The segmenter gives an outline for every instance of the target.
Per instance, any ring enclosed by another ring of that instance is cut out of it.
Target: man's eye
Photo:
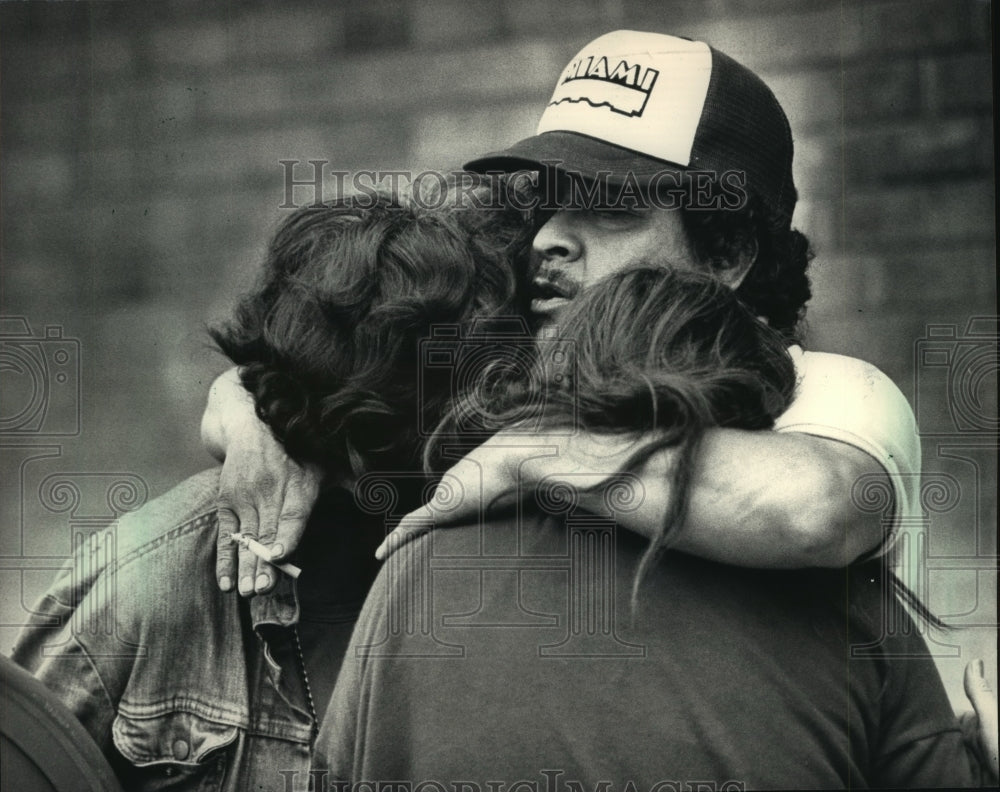
[[[617,208],[595,208],[590,210],[591,215],[600,221],[612,223],[634,223],[641,217],[641,213],[637,209]]]

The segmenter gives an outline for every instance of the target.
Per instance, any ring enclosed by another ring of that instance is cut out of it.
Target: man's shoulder
[[[872,378],[887,379],[886,375],[875,365],[859,358],[837,353],[806,350],[798,346],[790,346],[789,351],[800,377],[807,373],[813,376],[824,376],[841,379],[856,377],[863,380]]]
[[[116,544],[115,551],[119,568],[147,555],[165,552],[168,548],[184,546],[191,551],[190,545],[201,545],[209,533],[212,544],[215,538],[214,527],[216,523],[218,485],[220,468],[213,468],[195,474],[137,510],[126,514],[117,521],[113,531]]]
[[[795,364],[798,381],[794,400],[788,411],[778,420],[776,428],[788,428],[792,421],[824,423],[831,419],[849,418],[851,425],[889,422],[890,428],[903,434],[915,433],[913,414],[906,397],[892,379],[874,365],[858,358],[833,353],[805,351],[793,346],[789,350]]]
[[[116,624],[115,629],[85,630],[73,632],[77,641],[99,652],[106,642],[125,638],[132,643],[157,643],[169,628],[179,633],[193,629],[190,614],[213,609],[211,597],[218,591],[212,572],[214,567],[216,511],[215,497],[218,472],[211,469],[190,478],[106,528],[87,535],[77,545],[44,597],[44,609],[67,625],[72,612],[82,608],[93,624]]]
[[[143,645],[168,646],[189,636],[203,635],[219,614],[224,595],[218,590],[214,577],[217,517],[217,488],[219,472],[213,469],[194,475],[132,513],[126,515],[104,535],[100,556],[107,560],[90,580],[90,593],[99,597],[106,591],[111,592],[111,601],[119,631],[130,640]]]

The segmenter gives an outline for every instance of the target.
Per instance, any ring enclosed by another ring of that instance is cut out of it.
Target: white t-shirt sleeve
[[[775,430],[800,432],[844,442],[869,454],[884,468],[892,484],[895,504],[892,536],[903,519],[919,515],[919,490],[921,467],[921,447],[913,411],[899,388],[877,368],[860,360],[841,355],[817,352],[804,352],[798,345],[789,349],[796,366],[797,384],[794,400],[788,410],[776,420]]]

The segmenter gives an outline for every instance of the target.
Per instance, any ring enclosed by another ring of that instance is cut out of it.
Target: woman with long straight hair
[[[783,339],[742,305],[732,291],[704,274],[642,265],[609,276],[579,294],[561,317],[559,336],[542,341],[532,373],[499,359],[448,410],[425,451],[430,463],[466,429],[634,434],[635,446],[615,477],[598,482],[581,470],[579,487],[541,485],[508,493],[485,506],[482,519],[390,542],[388,558],[360,615],[319,739],[315,783],[406,781],[472,789],[568,788],[653,790],[702,789],[962,786],[978,783],[980,771],[957,723],[926,645],[895,597],[879,560],[846,569],[758,570],[715,563],[670,550],[682,526],[698,443],[708,428],[766,429],[785,408],[795,387],[794,367]],[[635,474],[664,447],[676,448],[675,463],[664,477],[673,505],[665,521],[646,539],[618,528],[618,519],[650,497]],[[578,490],[598,487],[605,494],[603,513],[582,513],[575,505]],[[886,631],[890,612],[904,630]]]

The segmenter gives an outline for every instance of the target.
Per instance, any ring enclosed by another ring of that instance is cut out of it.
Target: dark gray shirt
[[[328,781],[404,781],[440,792],[574,792],[599,788],[606,792],[666,792],[673,789],[828,788],[880,786],[957,786],[977,784],[978,777],[925,642],[889,593],[878,564],[850,570],[759,571],[725,566],[674,553],[658,563],[639,589],[638,610],[630,610],[631,584],[643,543],[597,518],[563,516],[439,530],[397,550],[382,569],[360,617],[317,746],[317,768],[329,773]]]

